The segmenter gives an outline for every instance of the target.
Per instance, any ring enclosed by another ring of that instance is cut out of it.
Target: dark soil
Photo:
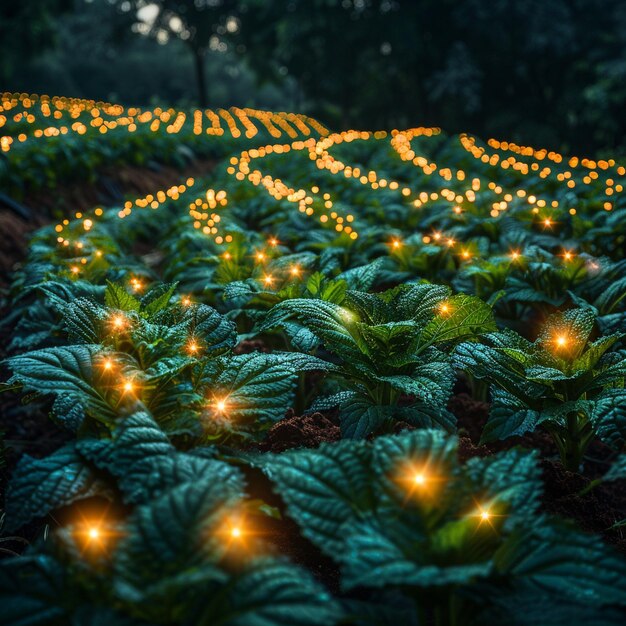
[[[276,453],[295,448],[317,448],[321,443],[338,441],[341,437],[339,425],[336,416],[327,416],[318,412],[303,416],[296,416],[291,410],[286,417],[274,425],[268,432],[265,438],[258,446],[259,451]]]

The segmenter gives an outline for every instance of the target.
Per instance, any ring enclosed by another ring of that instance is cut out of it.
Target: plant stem
[[[583,457],[593,435],[591,425],[586,416],[583,412],[577,411],[568,414],[566,418],[567,423],[566,430],[566,436],[563,442],[563,446],[559,446],[561,450],[561,459],[564,466],[567,470],[574,472],[579,472]]]

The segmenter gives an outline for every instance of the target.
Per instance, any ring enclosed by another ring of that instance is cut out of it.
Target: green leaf
[[[446,301],[447,313],[440,309],[438,313],[426,326],[422,332],[420,340],[424,344],[431,344],[475,337],[479,334],[497,330],[491,307],[476,297],[462,294],[458,294]]]
[[[48,348],[9,358],[7,363],[13,374],[8,383],[22,385],[26,391],[32,391],[41,395],[67,396],[84,406],[91,416],[106,423],[110,422],[115,417],[115,412],[98,390],[95,381],[97,366],[95,362],[102,350],[102,346],[90,344]]]
[[[271,311],[267,318],[263,328],[268,329],[276,325],[280,325],[284,320],[294,317],[303,325],[317,336],[325,344],[327,348],[338,353],[343,359],[360,358],[361,354],[355,340],[346,326],[356,321],[355,314],[333,303],[318,300],[306,299],[294,299],[277,304]]]
[[[604,606],[614,604],[626,605],[626,561],[598,538],[578,531],[567,525],[554,523],[519,534],[515,542],[506,543],[496,556],[496,566],[501,570],[509,572],[517,578],[525,579],[532,587],[579,602],[583,598],[586,605]]]
[[[43,459],[35,459],[27,455],[22,457],[12,475],[6,495],[6,530],[10,533],[36,518],[42,517],[59,508],[75,501],[93,496],[102,489],[102,485],[95,477],[92,468],[88,466],[85,460],[77,451],[74,443],[69,443]]]
[[[0,562],[0,601],[2,605],[4,626],[43,626],[49,624],[69,624],[64,605],[67,600],[66,573],[60,563],[45,555],[34,555],[30,556],[7,559]]]
[[[137,507],[129,520],[125,536],[116,550],[115,573],[124,584],[139,588],[155,583],[162,584],[164,580],[209,563],[217,563],[225,548],[223,539],[213,535],[211,531],[226,513],[241,499],[242,495],[238,488],[231,483],[224,483],[214,477],[205,475],[180,482],[150,501]],[[216,572],[218,578],[223,576]]]
[[[356,397],[349,399],[341,404],[339,409],[341,429],[342,436],[349,439],[361,439],[372,433],[376,432],[393,414],[396,409],[394,406],[386,406],[374,404],[369,398]]]
[[[528,432],[532,432],[541,421],[540,413],[528,407],[525,403],[506,391],[494,387],[491,392],[492,398],[492,406],[489,414],[489,418],[483,430],[481,438],[481,444],[501,439],[505,439],[511,436],[518,436]]]
[[[151,289],[142,297],[140,302],[142,313],[147,316],[150,317],[159,312],[167,307],[177,287],[178,283],[169,284],[165,283]]]
[[[622,480],[626,479],[626,453],[622,453],[615,459],[611,465],[610,469],[606,472],[602,478],[603,481],[607,481]]]
[[[356,524],[347,538],[345,551],[339,555],[343,562],[344,584],[346,588],[363,587],[371,588],[396,586],[400,587],[411,586],[430,588],[471,582],[480,577],[486,577],[491,573],[492,565],[488,558],[482,561],[456,565],[446,565],[440,566],[432,562],[428,563],[420,545],[425,539],[418,530],[397,522],[390,528],[387,521],[373,520],[368,523]],[[476,532],[475,520],[460,520],[466,530],[465,537],[469,537]]]
[[[616,449],[622,449],[626,440],[626,390],[623,388],[611,388],[605,390],[594,399],[590,417],[593,426],[599,437],[608,445]]]
[[[288,513],[300,525],[303,535],[312,541],[329,556],[333,557],[343,549],[343,527],[356,523],[364,513],[376,505],[370,470],[371,449],[365,442],[343,441],[332,445],[322,444],[317,450],[288,451],[280,455],[267,455],[259,459],[270,480],[276,484],[279,494],[287,506]]]
[[[572,366],[572,371],[589,371],[596,367],[601,357],[621,338],[621,334],[614,334],[599,338],[597,341],[591,343],[585,352],[575,360]]]
[[[119,421],[114,430],[112,441],[83,441],[78,444],[80,452],[98,467],[109,472],[118,478],[118,483],[126,502],[146,502],[158,495],[185,482],[192,482],[208,479],[217,480],[226,490],[237,491],[242,488],[241,476],[236,468],[212,459],[177,452],[165,435],[146,411],[139,411]]]
[[[339,604],[328,592],[307,573],[300,568],[285,562],[263,558],[255,561],[221,592],[209,599],[197,623],[206,626],[219,623],[230,626],[326,626],[337,623],[341,616]]]
[[[122,285],[117,284],[107,281],[107,286],[104,297],[105,305],[111,308],[127,312],[132,311],[139,311],[141,306],[140,301],[130,294],[127,291]]]
[[[206,381],[208,385],[208,393],[218,400],[225,400],[228,417],[235,422],[249,423],[258,420],[265,423],[275,422],[282,418],[292,401],[296,378],[296,373],[287,359],[283,360],[279,354],[251,353],[239,355],[223,360],[220,365],[221,371],[217,377]]]

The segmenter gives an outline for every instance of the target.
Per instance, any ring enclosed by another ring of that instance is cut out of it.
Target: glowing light
[[[132,278],[130,281],[131,289],[132,287],[133,291],[138,292],[142,290],[143,289],[143,285],[141,281],[137,278]]]
[[[484,510],[480,512],[480,517],[482,521],[488,521],[491,517],[490,511]]]
[[[220,413],[224,413],[227,409],[228,407],[228,403],[227,398],[222,398],[215,401],[215,406],[216,410]]]
[[[192,301],[190,297],[188,296],[183,296],[181,300],[181,304],[185,307],[189,307],[192,303]]]
[[[546,218],[543,222],[543,223],[546,228],[551,228],[552,224],[552,221],[548,218]]]
[[[442,303],[439,308],[440,313],[444,315],[446,315],[450,313],[451,309],[450,305],[447,303]]]
[[[113,367],[113,363],[111,359],[107,358],[103,360],[103,368],[108,371],[112,369]]]
[[[510,254],[511,259],[514,260],[518,260],[520,257],[521,259],[521,253],[518,251],[512,251]]]
[[[392,248],[396,250],[402,247],[402,243],[401,241],[396,239],[397,240],[393,240],[391,244]]]
[[[233,538],[237,539],[241,537],[242,535],[242,531],[240,527],[236,526],[232,528],[230,533]]]
[[[291,275],[296,277],[300,275],[301,271],[299,267],[297,265],[293,265],[290,269],[290,273]]]
[[[565,347],[568,343],[568,339],[567,335],[563,334],[556,336],[555,342],[558,347]]]
[[[571,251],[566,251],[563,253],[563,257],[565,261],[570,261],[573,259],[574,255]]]
[[[278,239],[274,238],[270,238],[272,239],[269,239],[268,244],[273,247],[277,246],[279,243]]]
[[[270,286],[272,285],[274,281],[274,277],[271,275],[265,275],[263,279],[264,284],[268,286]]]
[[[120,330],[125,327],[127,321],[124,315],[120,314],[115,314],[111,319],[111,324],[115,330]]]
[[[425,475],[424,474],[420,472],[421,473],[416,473],[414,476],[414,482],[417,486],[421,486],[425,485],[426,481],[427,480]]]
[[[256,255],[257,260],[261,262],[265,260],[266,259],[266,255],[262,252],[258,252]]]
[[[136,387],[133,381],[129,380],[128,380],[123,383],[122,388],[124,393],[128,393],[131,394],[135,391]]]
[[[350,323],[356,320],[356,316],[353,312],[349,310],[341,307],[339,313],[344,322]]]
[[[187,351],[192,354],[196,354],[199,349],[199,345],[193,340],[188,343],[187,347]]]
[[[101,533],[99,528],[95,527],[90,527],[87,534],[89,539],[92,540],[97,540],[101,538]]]

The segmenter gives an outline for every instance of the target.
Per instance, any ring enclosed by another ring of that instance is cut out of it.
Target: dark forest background
[[[184,106],[248,106],[311,113],[334,129],[355,128],[373,129],[425,125],[438,125],[450,132],[463,131],[581,153],[624,152],[626,145],[626,4],[621,0],[1,0],[0,5],[0,90],[75,96],[139,105],[162,103]]]

